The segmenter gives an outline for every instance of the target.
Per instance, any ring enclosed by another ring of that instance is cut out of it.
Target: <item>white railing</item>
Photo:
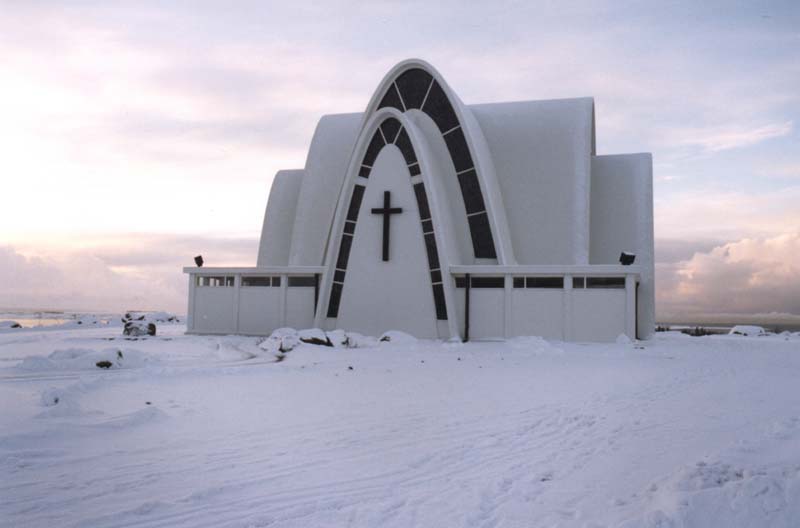
[[[641,273],[641,267],[637,265],[624,266],[620,265],[498,265],[488,264],[486,265],[450,265],[449,270],[452,275],[468,274],[495,276],[505,275],[560,276],[572,275],[593,276],[624,276],[631,275],[638,277]]]
[[[305,328],[313,326],[314,312],[319,292],[320,276],[325,268],[310,266],[294,266],[290,267],[268,266],[264,267],[187,267],[182,270],[189,275],[189,291],[187,329],[190,333],[233,334],[268,334],[277,327],[290,326]],[[313,288],[306,284],[301,288],[290,287],[290,280],[296,277],[314,277]],[[247,278],[278,278],[271,283],[260,283],[256,286],[246,286]],[[210,280],[218,277],[222,280]]]
[[[305,275],[322,274],[325,268],[322,266],[267,266],[265,267],[184,267],[182,272],[192,275],[291,275]]]
[[[462,321],[461,338],[479,337],[511,337],[515,335],[545,335],[552,338],[568,340],[580,339],[582,335],[600,335],[604,332],[615,334],[605,336],[606,340],[615,338],[618,333],[624,333],[632,339],[636,338],[636,287],[641,275],[641,267],[637,265],[488,265],[454,265],[449,267],[450,275],[457,278],[503,277],[503,288],[473,290],[472,296],[477,298],[470,301],[469,288],[456,288],[456,301]],[[522,277],[563,278],[562,288],[534,288],[514,287],[514,279]],[[587,280],[585,287],[573,288],[573,278],[624,278],[624,286],[613,288],[595,287]],[[472,281],[464,281],[465,286]]]
[[[582,340],[582,336],[607,334],[604,339],[613,339],[622,332],[633,339],[636,335],[636,288],[642,270],[638,265],[532,265],[502,266],[490,265],[453,265],[444,272],[452,278],[445,281],[445,288],[449,289],[448,312],[453,326],[451,331],[463,338],[500,338],[518,335],[543,335],[555,339]],[[324,266],[267,266],[263,267],[186,267],[183,271],[189,275],[189,302],[187,330],[193,333],[223,334],[232,333],[264,335],[279,327],[288,326],[303,328],[314,326]],[[515,287],[515,280],[522,277],[561,277],[560,287]],[[504,278],[492,288],[472,286],[472,302],[464,280],[467,275],[472,279],[484,277]],[[608,278],[625,279],[605,288],[603,281],[594,281],[596,288],[590,284],[589,278]],[[307,287],[290,287],[291,278],[299,276],[314,277],[312,289],[309,281],[293,281],[295,286],[302,284]],[[573,278],[587,277],[586,282],[578,280],[573,288]],[[255,277],[262,277],[268,280],[247,280]],[[456,280],[461,282],[462,287],[457,287]]]

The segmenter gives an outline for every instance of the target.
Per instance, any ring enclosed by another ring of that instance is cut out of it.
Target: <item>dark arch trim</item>
[[[460,122],[444,90],[431,74],[420,68],[412,68],[399,75],[389,87],[378,105],[379,109],[385,107],[392,107],[404,112],[411,109],[418,109],[427,114],[435,122],[445,141],[458,179],[464,201],[475,258],[497,258],[496,251],[485,204],[480,187],[477,171]]]
[[[364,155],[358,176],[365,178],[369,177],[372,167],[380,152],[386,146],[392,144],[399,148],[409,169],[409,178],[421,174],[417,157],[407,132],[396,118],[386,118],[375,131]],[[339,307],[357,220],[366,186],[356,182],[352,192],[339,248],[327,312],[327,318],[338,318]],[[428,261],[437,320],[448,320],[441,271],[431,215],[424,183],[420,181],[412,186],[417,202]]]

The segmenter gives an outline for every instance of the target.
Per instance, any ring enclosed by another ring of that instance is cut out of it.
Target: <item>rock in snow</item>
[[[298,337],[301,342],[313,345],[334,346],[324,331],[315,327],[314,329],[309,329],[298,331]]]
[[[132,337],[147,336],[156,336],[156,324],[149,319],[147,314],[135,312],[128,312],[122,317],[123,329],[123,335]]]
[[[281,354],[280,359],[282,359],[284,354],[292,350],[302,343],[304,344],[337,348],[363,348],[376,346],[381,342],[396,344],[410,344],[418,341],[414,337],[399,331],[390,331],[383,335],[381,339],[370,336],[365,336],[356,332],[346,332],[342,330],[335,330],[327,332],[317,328],[300,330],[298,331],[291,328],[281,328],[276,330],[267,338],[259,342],[258,346],[263,350],[276,354]]]
[[[122,318],[122,322],[124,326],[123,335],[135,337],[142,336],[156,336],[157,324],[175,324],[180,322],[179,318],[175,315],[167,312],[136,312],[132,311],[124,314]]]
[[[339,348],[348,347],[348,335],[344,330],[340,329],[335,330],[326,332],[327,339],[331,342],[332,346]]]
[[[41,404],[48,407],[56,405],[64,399],[65,393],[64,389],[56,388],[49,388],[42,392],[41,397]]]
[[[179,323],[180,321],[179,317],[171,313],[162,311],[148,312],[129,311],[123,317],[123,323],[126,319],[128,320],[145,321],[157,323]]]
[[[124,323],[123,331],[123,335],[132,337],[147,336],[156,336],[156,325],[150,322],[134,321],[128,321]]]
[[[347,332],[341,329],[325,332],[328,338],[334,347],[341,348],[363,348],[377,346],[379,342],[377,338],[370,336],[365,336],[356,332]]]
[[[385,342],[393,344],[411,344],[415,343],[419,340],[411,335],[401,331],[394,330],[390,330],[381,335],[379,339],[380,342]]]
[[[83,314],[74,321],[75,325],[83,325],[88,326],[97,325],[101,323],[100,319],[96,315],[90,314]]]
[[[5,320],[4,321],[0,321],[0,329],[13,328],[11,329],[21,328],[21,325],[15,321]]]
[[[281,361],[285,354],[300,345],[301,341],[297,331],[291,328],[282,328],[274,330],[271,335],[257,344],[260,349],[273,354]]]
[[[157,364],[158,361],[140,350],[125,348],[107,348],[100,350],[89,348],[68,348],[55,350],[47,356],[33,356],[27,357],[15,368],[30,372],[65,371],[94,370],[98,368],[126,369],[131,368],[140,368],[150,364]],[[103,366],[97,364],[102,362]]]

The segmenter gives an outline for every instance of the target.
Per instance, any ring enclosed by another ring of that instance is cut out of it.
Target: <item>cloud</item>
[[[254,265],[257,243],[255,239],[224,239],[184,236],[131,234],[90,240],[58,246],[27,248],[0,246],[0,306],[7,308],[120,311],[135,309],[163,309],[181,313],[186,312],[187,292],[187,278],[182,272],[183,267],[193,265],[192,257],[200,252],[210,265],[223,266]]]
[[[800,180],[800,161],[796,162],[782,163],[773,163],[758,171],[758,176],[762,178],[766,178],[782,180]]]
[[[12,308],[95,310],[153,309],[163,305],[173,310],[181,306],[175,301],[181,287],[176,281],[160,276],[149,277],[145,279],[130,277],[112,270],[100,259],[87,254],[76,254],[58,257],[25,257],[9,247],[2,247],[0,252],[0,306]]]
[[[658,246],[661,283],[678,288],[690,281],[680,273],[695,253],[703,255],[745,238],[763,241],[800,228],[800,193],[796,145],[798,112],[797,9],[789,4],[769,8],[770,20],[761,19],[762,9],[688,3],[640,7],[607,2],[594,4],[495,2],[466,7],[460,2],[297,3],[242,1],[233,8],[209,1],[164,5],[153,1],[112,3],[86,0],[72,3],[18,2],[5,6],[0,23],[0,137],[3,180],[0,213],[0,243],[13,243],[15,250],[3,265],[27,269],[35,277],[60,276],[52,286],[66,302],[90,291],[76,271],[83,266],[105,280],[104,292],[119,290],[133,303],[136,292],[153,291],[154,301],[182,305],[180,269],[194,253],[203,253],[209,262],[254,262],[254,237],[238,249],[209,235],[258,233],[272,175],[281,168],[302,167],[315,124],[323,113],[361,111],[384,73],[398,60],[417,55],[435,65],[466,103],[592,95],[596,98],[598,152],[653,151],[656,162],[656,235],[674,241]],[[203,235],[120,235],[86,244],[87,234],[136,231]],[[47,301],[41,288],[30,284],[32,298]],[[52,246],[59,235],[80,246]],[[24,242],[37,233],[47,239],[37,246]],[[147,290],[161,279],[174,286]],[[777,165],[764,171],[763,159]],[[0,283],[0,295],[13,287]]]
[[[207,2],[167,8],[148,2],[131,5],[84,2],[70,8],[20,4],[12,10],[24,23],[0,25],[0,34],[7,33],[0,56],[9,62],[6,72],[20,72],[29,81],[19,93],[41,93],[36,104],[58,112],[41,116],[41,123],[52,123],[61,140],[86,145],[83,135],[90,134],[102,153],[107,138],[116,151],[147,161],[160,161],[175,142],[175,157],[186,151],[186,163],[201,162],[197,154],[222,143],[232,151],[254,150],[254,137],[265,148],[302,152],[321,113],[362,110],[382,74],[396,61],[419,52],[440,67],[467,101],[596,95],[601,146],[645,150],[697,147],[709,152],[720,152],[784,134],[792,126],[783,109],[797,103],[796,66],[776,52],[748,60],[747,75],[713,56],[733,41],[768,50],[787,45],[782,31],[738,31],[733,36],[725,24],[712,24],[703,31],[680,33],[685,48],[654,42],[651,36],[667,24],[680,25],[682,17],[696,18],[695,9],[647,9],[645,14],[611,5],[532,7],[513,2],[467,9],[455,5],[373,3],[352,10],[340,5],[292,6],[246,2],[234,11]],[[414,24],[414,39],[408,41],[408,26]],[[57,51],[60,60],[41,62]],[[176,140],[163,149],[165,134]],[[598,16],[615,24],[597,24]]]
[[[787,121],[778,123],[769,123],[761,126],[747,127],[741,125],[708,127],[697,129],[674,129],[664,140],[665,144],[670,144],[680,146],[699,147],[708,153],[712,153],[732,149],[751,146],[761,142],[791,134],[793,130],[793,121]]]
[[[720,240],[692,240],[674,239],[658,238],[655,243],[655,260],[660,264],[673,264],[690,259],[694,254],[708,252],[718,246],[725,244],[728,241]]]
[[[683,319],[720,313],[746,315],[774,313],[791,314],[800,318],[800,258],[800,231],[767,238],[747,238],[717,246],[708,251],[698,251],[688,259],[677,262],[658,264],[656,277],[657,293],[657,309],[661,319]]]
[[[740,189],[731,189],[731,184],[722,183],[712,189],[688,190],[665,197],[655,196],[655,224],[658,237],[663,239],[700,240],[736,240],[745,237],[762,238],[777,234],[800,229],[800,186],[794,185],[779,189],[761,189],[750,192]]]
[[[181,269],[193,265],[192,256],[202,254],[210,266],[252,266],[255,261],[258,239],[168,235],[125,234],[112,237],[98,237],[80,240],[66,239],[45,248],[41,243],[16,247],[0,247],[0,307],[11,308],[125,311],[129,309],[164,309],[181,313],[186,311],[187,279]],[[743,239],[730,242],[669,240],[658,240],[656,246],[657,314],[661,321],[718,320],[722,322],[761,320],[767,325],[781,320],[800,324],[800,246],[800,231],[772,237]]]

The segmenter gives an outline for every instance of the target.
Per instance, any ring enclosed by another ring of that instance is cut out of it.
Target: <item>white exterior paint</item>
[[[187,332],[201,334],[231,334],[268,335],[276,328],[287,326],[306,328],[313,326],[315,288],[306,286],[299,287],[289,286],[289,277],[307,277],[320,276],[322,267],[281,267],[271,266],[251,268],[184,268],[184,272],[190,274],[189,293],[190,303],[188,311],[191,315],[187,321]],[[280,286],[242,286],[242,279],[249,277],[279,277]],[[234,286],[197,286],[197,277],[233,277]]]
[[[478,171],[478,178],[483,189],[493,233],[497,247],[498,259],[501,264],[513,264],[513,256],[508,235],[504,208],[494,180],[494,171],[492,158],[486,154],[488,150],[485,139],[470,110],[460,99],[437,70],[428,63],[418,59],[409,59],[398,64],[388,72],[375,91],[364,115],[366,120],[376,110],[382,95],[391,83],[404,71],[415,68],[419,68],[428,72],[442,88],[452,106],[465,134],[465,138],[473,155],[473,160]],[[486,182],[487,178],[492,178],[492,182]],[[412,114],[417,113],[411,110]]]
[[[302,329],[312,327],[314,323],[314,298],[315,292],[313,287],[287,287],[286,292],[285,318],[283,326]]]
[[[572,295],[571,340],[578,341],[614,341],[621,333],[632,337],[626,330],[626,290],[573,290]]]
[[[619,335],[649,337],[654,325],[652,162],[650,154],[595,156],[594,101],[590,98],[473,105],[464,105],[438,72],[424,61],[410,60],[400,63],[383,78],[364,113],[325,115],[316,129],[304,169],[278,172],[269,196],[256,268],[190,268],[189,332],[268,334],[277,326],[343,328],[373,334],[396,328],[423,337],[489,339],[534,335],[566,340],[614,340]],[[359,175],[373,135],[387,119],[397,120],[408,135],[421,174],[412,176],[403,155],[396,145],[387,145],[376,155],[367,178]],[[354,185],[365,187],[344,277],[333,280]],[[424,185],[439,267],[431,272],[414,185]],[[391,218],[390,261],[381,261],[382,217],[369,211],[383,205],[384,191],[390,191],[393,206],[404,210]],[[456,278],[469,274],[473,278],[500,277],[499,288],[470,287],[469,320],[466,315],[466,288],[456,286]],[[514,277],[561,277],[564,288],[513,288]],[[281,287],[242,287],[242,277],[272,273],[282,278]],[[617,278],[616,287],[572,289],[572,277]],[[194,276],[233,275],[234,287],[197,286]],[[317,287],[289,287],[288,276],[317,276]],[[618,265],[621,250],[637,254],[635,266]],[[337,312],[332,291],[335,284],[342,289]],[[437,320],[436,293],[440,286],[443,300]],[[484,256],[488,247],[497,258]],[[425,96],[415,104],[415,92]],[[463,133],[463,143],[453,140]]]
[[[449,263],[446,253],[441,250],[446,244],[441,226],[448,222],[434,178],[440,177],[428,144],[424,142],[422,133],[407,116],[394,109],[385,108],[378,111],[365,123],[357,142],[339,199],[339,207],[333,222],[325,264],[327,271],[323,278],[320,306],[315,318],[316,326],[329,329],[345,326],[335,318],[329,318],[324,308],[329,304],[338,253],[353,186],[357,183],[366,185],[368,193],[378,185],[381,197],[389,184],[396,189],[405,189],[405,182],[425,184],[436,233],[438,256],[443,270]],[[373,135],[381,123],[388,118],[397,119],[405,129],[415,150],[422,174],[412,178],[401,157],[393,157],[403,170],[392,170],[389,163],[383,167],[378,163],[385,151],[398,153],[394,146],[386,146],[372,169],[377,172],[369,177],[379,179],[379,184],[370,185],[368,181],[358,175],[361,160]],[[372,313],[365,298],[361,296],[358,327],[369,333],[380,334],[390,321],[394,321],[393,329],[404,327],[426,337],[458,337],[456,318],[451,316],[445,324],[433,318],[432,323],[436,330],[429,332],[429,325],[422,325],[412,320],[404,321],[390,315],[386,317]],[[427,300],[432,296],[429,273],[421,274],[419,265],[427,258],[424,253],[414,252],[414,242],[410,242],[409,247],[404,247],[394,258],[402,262],[405,271],[417,270],[416,281],[425,279],[429,293],[425,295],[419,286],[390,288],[383,286],[382,291],[401,296],[386,298],[392,305],[413,306],[427,306]],[[416,239],[415,233],[421,233],[418,209],[414,198],[413,214],[408,217],[401,232],[407,242]],[[371,273],[376,272],[379,264],[387,264],[378,259],[380,245],[370,255],[365,257],[372,267],[367,266]],[[366,203],[366,194],[358,218],[357,226],[361,226],[365,208],[368,212],[373,206]],[[453,300],[452,285],[445,281],[444,288],[448,306]],[[371,232],[374,245],[381,241],[376,232]],[[345,323],[352,312],[347,311],[352,305],[345,307]],[[363,261],[355,260],[355,265],[360,267]],[[411,227],[412,219],[420,228]]]
[[[429,192],[433,190],[439,198],[439,206],[437,210],[440,218],[440,226],[443,236],[443,249],[449,262],[460,264],[475,264],[466,215],[464,213],[464,203],[460,190],[456,172],[451,162],[445,142],[433,121],[426,115],[416,110],[412,110],[408,112],[410,118],[416,126],[421,138],[421,142],[429,160],[428,173],[435,175],[430,181]]]
[[[471,108],[487,140],[508,217],[509,232],[518,264],[588,264],[588,213],[593,102],[590,98],[547,101],[537,101],[476,105]]]
[[[237,332],[237,316],[236,311],[237,307],[234,299],[235,289],[226,287],[212,288],[201,287],[196,289],[194,296],[194,306],[190,308],[192,312],[192,331],[199,333],[215,333],[224,334]]]
[[[421,337],[438,338],[434,306],[418,210],[407,167],[399,150],[391,145],[382,150],[373,168],[367,185],[357,223],[336,326],[372,335],[378,328],[402,330]],[[390,223],[390,261],[381,261],[383,216],[370,213],[372,208],[382,208],[386,190],[391,192],[391,206],[403,208],[403,212],[392,216]]]
[[[643,269],[639,288],[638,335],[643,338],[649,337],[655,328],[654,249],[652,185],[652,156],[648,154],[629,154],[627,155],[597,156],[592,159],[591,238],[590,263],[595,264],[612,264],[617,262],[621,251],[636,253],[636,262]]]
[[[354,142],[359,132],[358,125],[361,119],[361,114],[339,114],[322,116],[311,143],[298,199],[296,216],[292,237],[289,265],[296,266],[320,265],[323,260],[330,226],[338,204],[331,198],[338,195],[349,163]]]
[[[490,288],[472,288],[470,294],[470,337],[474,339],[501,339],[505,337],[505,290]]]
[[[469,274],[474,278],[505,277],[506,288],[471,288],[470,339],[496,339],[521,335],[535,335],[557,340],[578,341],[613,341],[620,334],[632,335],[635,285],[641,274],[641,266],[598,265],[566,266],[450,266],[449,273],[454,277]],[[198,304],[188,311],[193,315],[187,327],[191,333],[212,334],[243,333],[253,335],[268,335],[272,329],[284,326],[303,328],[312,327],[314,311],[314,287],[288,287],[288,277],[321,274],[323,267],[290,268],[264,268],[183,268],[193,279],[197,276],[231,276],[236,278],[234,287],[197,287],[194,280],[190,281],[190,298],[199,299]],[[625,279],[626,289],[572,289],[572,277],[619,277]],[[510,288],[513,277],[564,277],[564,289]],[[464,337],[465,291],[463,287],[454,290],[448,309],[453,321],[459,321],[456,334]],[[281,287],[241,287],[242,276],[281,276]],[[423,337],[446,337],[450,327],[439,324],[435,330],[421,322],[425,318],[417,318],[418,328],[404,327]],[[414,304],[412,309],[426,314],[426,318],[433,320],[432,308]],[[397,312],[398,328],[407,323],[399,322],[408,309],[404,306]],[[356,304],[350,308],[347,317],[360,313],[361,308]],[[420,290],[415,296],[426,299],[430,292]],[[355,322],[363,328],[369,328],[368,323]],[[359,281],[354,281],[356,291],[362,287]],[[366,306],[372,306],[380,301],[367,301]],[[393,281],[392,285],[403,285],[403,281]],[[389,324],[386,320],[371,324]],[[328,330],[337,325],[327,324]],[[389,293],[398,294],[399,288]]]
[[[284,315],[282,310],[283,298],[282,288],[266,287],[242,287],[239,293],[239,316],[237,331],[246,334],[256,334],[263,333],[264,328],[276,328],[284,326]],[[198,290],[215,290],[224,288],[208,288],[202,287]]]
[[[511,335],[535,335],[548,339],[565,340],[564,311],[565,299],[568,294],[566,290],[540,289],[521,289],[512,289],[511,298],[511,314],[509,318],[511,325],[510,331]]]
[[[265,213],[258,253],[257,266],[283,266],[288,265],[291,246],[292,234],[297,211],[298,197],[304,177],[304,170],[284,170],[277,173],[273,181]]]

